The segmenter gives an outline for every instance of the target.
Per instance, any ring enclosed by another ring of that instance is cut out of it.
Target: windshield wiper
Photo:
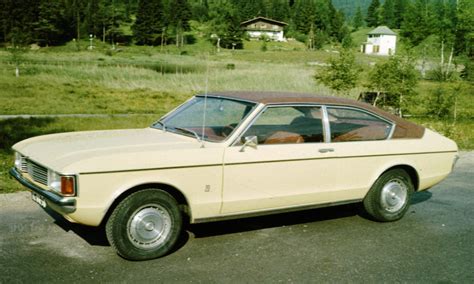
[[[201,142],[201,140],[199,136],[195,131],[185,128],[177,127],[172,128],[183,132],[185,132],[191,134],[199,141],[197,142]]]

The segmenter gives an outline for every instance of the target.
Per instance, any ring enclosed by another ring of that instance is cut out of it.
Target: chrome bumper
[[[58,195],[54,193],[43,189],[33,183],[27,179],[25,179],[22,175],[15,167],[10,170],[10,175],[14,177],[17,180],[23,185],[35,193],[43,197],[49,207],[58,212],[67,214],[68,213],[73,213],[76,209],[76,199],[69,197],[63,197]]]

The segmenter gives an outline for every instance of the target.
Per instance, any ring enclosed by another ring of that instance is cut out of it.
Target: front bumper
[[[17,169],[13,167],[10,171],[10,175],[14,177],[17,180],[23,185],[32,191],[44,198],[48,206],[54,210],[60,213],[67,214],[75,212],[76,208],[76,199],[69,197],[63,197],[52,192],[44,189],[36,185],[27,179],[23,177],[21,173]]]

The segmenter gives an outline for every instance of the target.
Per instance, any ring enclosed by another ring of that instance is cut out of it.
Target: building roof
[[[386,26],[378,26],[378,27],[369,32],[368,35],[396,35],[396,33],[391,30],[391,29]]]
[[[352,106],[364,109],[394,122],[397,125],[392,138],[421,138],[424,133],[424,127],[418,125],[403,119],[390,113],[384,111],[369,104],[346,98],[326,96],[320,96],[315,94],[303,93],[281,92],[242,91],[227,91],[225,92],[213,92],[208,94],[209,96],[222,97],[233,99],[249,101],[257,103],[270,104],[289,104],[293,103],[298,104],[310,103],[314,104],[335,105]]]
[[[275,20],[272,19],[259,16],[259,17],[254,18],[243,22],[241,22],[241,26],[245,26],[253,23],[258,21],[262,21],[277,25],[281,26],[285,26],[288,25],[287,23]]]

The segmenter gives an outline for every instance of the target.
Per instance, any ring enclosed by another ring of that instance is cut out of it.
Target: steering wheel
[[[221,130],[221,134],[223,137],[227,137],[232,133],[235,128],[236,124],[231,124],[224,126]]]

